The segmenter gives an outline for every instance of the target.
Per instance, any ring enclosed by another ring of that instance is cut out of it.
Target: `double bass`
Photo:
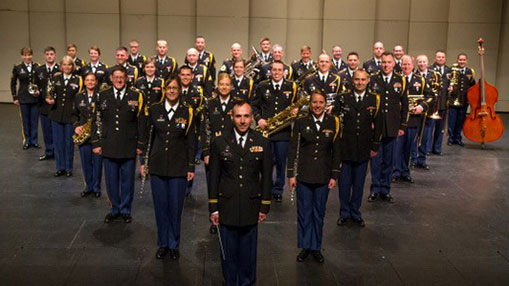
[[[481,78],[477,83],[468,90],[467,97],[471,110],[464,123],[463,130],[465,137],[472,141],[481,143],[483,150],[486,142],[492,142],[497,140],[502,136],[504,128],[500,116],[495,113],[494,107],[498,99],[498,92],[496,88],[485,81],[484,54],[483,40],[482,38],[478,40],[478,52],[480,56]]]

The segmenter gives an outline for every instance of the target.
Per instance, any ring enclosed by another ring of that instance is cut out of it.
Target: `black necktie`
[[[412,77],[408,76],[406,78],[407,83],[409,83],[411,78]]]
[[[385,79],[385,83],[388,84],[389,84],[389,79],[387,76]]]
[[[276,84],[275,87],[275,91],[279,91],[279,84]]]
[[[88,95],[88,99],[89,105],[91,103],[93,96],[94,95]]]
[[[240,86],[241,80],[237,80],[236,83],[237,87]]]
[[[380,61],[376,60],[376,65],[379,66],[380,66]]]
[[[243,137],[239,137],[238,141],[238,145],[242,148],[243,148],[243,143],[242,145],[243,141],[244,138]]]
[[[315,121],[315,122],[317,130],[319,131],[321,126],[321,124],[322,122],[318,120]]]
[[[358,104],[361,100],[361,96],[359,95],[356,96],[357,102]]]
[[[68,80],[68,78],[64,78],[64,85],[67,86],[69,78]]]
[[[121,95],[121,91],[119,90],[118,89],[116,98],[117,102],[120,102],[122,100]]]
[[[171,119],[174,112],[175,112],[173,108],[171,108],[167,111],[168,117],[171,121]]]
[[[222,104],[221,102],[222,111],[224,112],[226,110],[227,104],[223,102]]]

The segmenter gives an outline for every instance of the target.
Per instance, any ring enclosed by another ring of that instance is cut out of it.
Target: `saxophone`
[[[75,134],[72,136],[73,142],[77,145],[81,145],[83,144],[90,138],[91,134],[91,129],[92,119],[88,119],[86,123],[82,126],[82,130],[81,134]]]
[[[310,96],[304,93],[303,93],[299,99],[295,102],[274,116],[268,119],[266,123],[266,127],[262,129],[259,125],[254,130],[261,132],[263,136],[268,137],[281,130],[292,124],[295,119],[300,115],[296,115],[292,114],[292,109],[299,108],[303,106],[308,104],[310,100]]]

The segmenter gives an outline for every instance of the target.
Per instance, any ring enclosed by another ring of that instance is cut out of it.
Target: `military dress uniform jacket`
[[[51,107],[46,101],[48,81],[53,79],[54,75],[61,72],[59,66],[55,63],[52,68],[51,73],[48,72],[48,68],[46,64],[40,66],[36,69],[36,73],[35,82],[39,89],[40,94],[39,99],[39,113],[47,116]]]
[[[316,124],[313,115],[309,115],[296,120],[293,127],[290,142],[288,154],[287,173],[287,178],[297,177],[297,181],[313,184],[328,184],[329,180],[338,178],[340,170],[340,153],[339,144],[340,122],[338,117],[325,114],[320,125],[320,130],[317,130]]]
[[[407,82],[407,95],[423,95],[423,99],[418,105],[423,108],[423,112],[419,115],[415,115],[411,114],[410,109],[408,113],[407,127],[414,128],[419,128],[422,124],[422,120],[425,113],[429,111],[433,103],[434,97],[433,93],[429,85],[424,77],[417,73],[413,73],[411,78],[409,82]]]
[[[192,85],[189,85],[187,91],[182,88],[181,92],[180,97],[186,104],[194,109],[195,113],[195,118],[200,118],[197,116],[201,116],[202,111],[205,107],[207,100],[203,93],[203,90]],[[199,124],[199,120],[195,122],[197,127]]]
[[[171,120],[168,117],[168,113],[165,107],[165,101],[153,104],[149,111],[148,120],[148,126],[153,126],[153,131],[152,142],[149,159],[149,172],[154,175],[168,177],[186,177],[188,172],[194,172],[195,168],[195,159],[197,143],[197,137],[195,127],[195,118],[193,113],[193,109],[181,101],[174,113]],[[149,134],[149,128],[146,128],[144,136],[144,146],[148,146]]]
[[[123,66],[126,69],[127,73],[126,72],[127,79],[127,83],[128,87],[133,87],[138,77],[138,71],[137,67],[127,64]],[[114,66],[110,67],[112,68],[109,68],[107,73],[108,75],[106,78],[106,82],[110,87],[112,84],[111,79],[108,77],[113,73],[111,72]]]
[[[147,60],[147,57],[143,55],[139,54],[138,54],[135,59],[132,54],[128,56],[127,63],[138,68],[139,75],[144,75],[144,67]]]
[[[95,106],[98,97],[98,93],[94,93],[90,101],[89,100],[88,95],[86,89],[85,89],[79,93],[75,96],[74,105],[75,107],[73,111],[73,125],[76,129],[76,127],[84,125],[95,113]]]
[[[203,51],[199,56],[198,63],[201,64],[205,65],[208,69],[211,75],[213,83],[214,82],[215,82],[216,77],[215,58],[212,52],[208,51]]]
[[[146,127],[146,116],[149,109],[144,106],[143,94],[135,89],[126,87],[124,95],[120,101],[116,99],[113,86],[99,93],[99,98],[96,104],[96,112],[100,112],[101,126],[98,133],[97,122],[95,116],[92,120],[92,143],[94,147],[102,147],[102,156],[115,159],[134,159],[136,156],[136,149],[144,150],[141,136],[143,135]]]
[[[254,82],[259,83],[265,80],[270,79],[271,79],[271,71],[272,63],[268,63],[263,65],[260,67],[260,70],[257,75],[257,79]],[[293,76],[293,69],[291,66],[284,64],[284,78],[287,80],[291,80]]]
[[[245,101],[250,102],[252,98],[254,91],[254,83],[253,79],[248,78],[244,76],[240,82],[241,83],[237,82],[237,81],[235,77],[233,77],[233,83],[232,88],[230,94],[236,99],[241,99]]]
[[[178,74],[177,73],[178,65],[176,60],[175,58],[166,56],[162,59],[160,59],[157,55],[152,57],[155,63],[156,71],[156,76],[162,78],[166,81],[170,76]]]
[[[75,67],[74,74],[77,75],[81,75],[82,71],[81,70],[85,65],[86,67],[86,62],[83,60],[77,57],[74,59]]]
[[[48,117],[52,120],[56,122],[66,124],[70,124],[74,123],[74,119],[73,115],[74,109],[74,103],[76,95],[81,92],[83,84],[81,77],[72,73],[66,86],[62,73],[55,74],[53,79],[54,85],[54,97],[55,103],[50,106]]]
[[[194,76],[192,83],[195,87],[202,89],[205,96],[208,98],[212,96],[212,93],[214,84],[212,80],[212,77],[208,69],[205,65],[199,64],[197,64],[194,68],[188,65],[192,70],[192,72]]]
[[[36,63],[32,62],[30,72],[24,62],[22,62],[13,67],[11,79],[11,93],[14,100],[19,100],[19,104],[23,104],[38,103],[40,99],[33,95],[29,94],[28,89],[29,84],[32,83],[36,84],[36,69],[40,66]],[[18,82],[19,79],[19,86],[17,90],[16,90]]]
[[[460,77],[459,75],[458,85],[456,91],[459,95],[460,102],[462,103],[462,107],[467,106],[468,104],[467,95],[468,89],[474,85],[475,85],[476,81],[475,80],[475,71],[471,68],[465,67],[461,72]]]
[[[203,156],[207,156],[210,155],[210,150],[211,142],[217,138],[233,128],[233,123],[231,118],[232,114],[232,110],[235,102],[235,100],[230,93],[230,98],[225,108],[225,111],[222,110],[221,102],[219,96],[208,100],[207,104],[203,111],[202,121],[200,124],[200,140],[202,148]]]
[[[381,59],[378,61],[380,61],[380,65],[377,65],[376,62],[375,58],[372,58],[363,63],[363,69],[365,69],[370,75],[375,73],[381,70]]]
[[[138,78],[135,84],[135,88],[142,92],[144,95],[144,102],[149,110],[153,103],[162,102],[165,87],[163,78],[154,77],[152,81],[149,86],[147,78],[143,76]]]
[[[338,74],[341,80],[342,88],[342,90],[354,90],[353,77],[353,71],[351,75],[350,72],[349,67]]]
[[[430,66],[430,69],[437,72],[441,75],[441,83],[439,95],[440,94],[438,105],[439,103],[438,110],[440,111],[445,110],[447,106],[448,94],[448,90],[450,83],[451,75],[451,71],[452,71],[450,67],[445,65],[443,67],[443,72],[441,71],[441,67],[440,67],[434,63],[434,64]]]
[[[341,78],[337,75],[329,72],[325,83],[320,79],[320,75],[317,71],[313,74],[306,78],[304,82],[304,89],[307,94],[311,95],[314,90],[318,88],[322,90],[326,95],[327,101],[327,105],[334,104],[337,96],[341,91],[342,86],[341,82]]]
[[[382,119],[380,112],[380,95],[367,91],[364,95],[362,101],[358,102],[357,101],[353,91],[346,91],[341,94],[339,99],[336,103],[333,113],[338,114],[341,119],[341,132],[339,140],[340,143],[341,161],[363,162],[370,159],[370,151],[378,152],[382,135]]]
[[[235,60],[233,59],[225,59],[220,69],[218,74],[225,73],[230,74],[228,75],[233,76],[234,73],[233,68],[233,64]]]
[[[283,79],[281,86],[277,92],[275,91],[271,80],[266,80],[262,82],[257,86],[255,98],[252,105],[254,110],[255,119],[257,123],[261,119],[267,120],[274,116],[285,109],[297,100],[297,85],[295,82]],[[289,126],[272,135],[270,138],[272,141],[289,140],[290,137],[291,127]]]
[[[209,212],[219,211],[219,222],[224,225],[241,227],[257,224],[259,212],[268,213],[271,201],[272,177],[272,156],[269,141],[259,133],[252,130],[248,132],[244,148],[237,144],[233,129],[212,141],[210,163]]]
[[[101,62],[98,62],[94,72],[94,68],[93,68],[91,63],[81,68],[81,75],[84,80],[87,73],[93,73],[95,74],[97,81],[97,89],[98,91],[101,87],[103,83],[109,83],[110,79],[109,78],[108,65],[105,64]]]
[[[378,72],[370,77],[369,89],[380,95],[381,102],[380,107],[380,112],[383,119],[383,124],[382,131],[383,137],[398,137],[398,130],[405,130],[407,124],[408,104],[408,99],[406,91],[406,79],[399,74],[393,72],[389,84],[385,83],[381,72]]]
[[[333,59],[331,59],[331,63],[330,72],[331,72],[338,75],[346,69],[348,68],[348,66],[346,62],[342,60],[341,59],[340,67],[336,66],[335,60]]]
[[[311,59],[307,64],[302,61],[302,59],[301,59],[293,62],[292,62],[291,66],[293,71],[292,80],[295,81],[311,68],[313,67],[314,63]]]

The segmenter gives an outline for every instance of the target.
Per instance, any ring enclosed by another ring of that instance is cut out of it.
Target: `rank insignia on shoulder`
[[[253,146],[249,148],[250,152],[263,152],[263,147],[261,146]]]

